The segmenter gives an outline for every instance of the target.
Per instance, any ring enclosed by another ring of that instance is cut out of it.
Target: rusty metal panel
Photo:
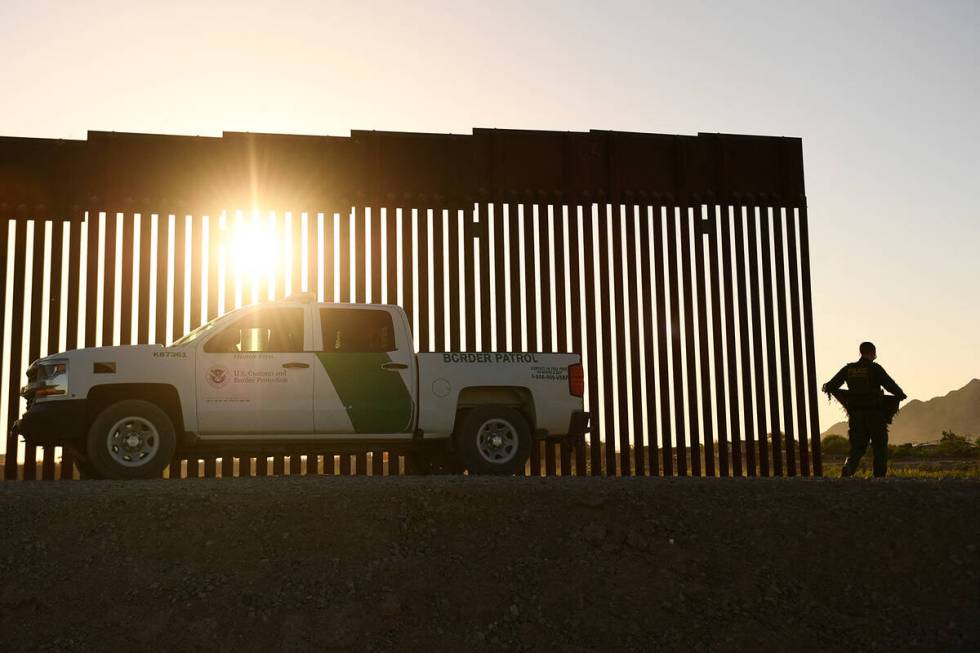
[[[674,135],[601,131],[581,132],[474,129],[472,135],[353,131],[349,137],[226,132],[220,137],[177,136],[93,131],[80,141],[0,137],[0,211],[17,218],[35,216],[59,219],[82,215],[80,208],[97,205],[125,211],[140,210],[214,215],[216,206],[232,209],[338,207],[357,204],[444,207],[468,201],[551,203],[664,201],[675,204],[705,198],[722,203],[753,197],[791,206],[803,205],[802,149],[800,139],[718,134]]]

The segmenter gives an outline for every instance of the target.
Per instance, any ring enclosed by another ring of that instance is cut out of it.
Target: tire
[[[104,479],[139,479],[160,478],[163,471],[172,460],[176,446],[174,426],[167,414],[156,405],[145,400],[124,400],[107,406],[96,418],[88,431],[86,451],[88,461]]]
[[[531,452],[532,442],[530,427],[522,414],[513,408],[490,405],[478,407],[467,412],[457,436],[458,453],[470,474],[500,475],[513,475],[524,469]]]

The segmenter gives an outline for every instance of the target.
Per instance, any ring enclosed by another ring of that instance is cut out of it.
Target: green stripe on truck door
[[[380,366],[391,361],[387,353],[317,353],[318,357],[344,406],[349,406],[348,413],[355,433],[401,433],[410,431],[413,406],[412,397],[399,372],[383,370]]]

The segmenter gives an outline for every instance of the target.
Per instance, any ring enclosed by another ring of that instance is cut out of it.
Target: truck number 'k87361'
[[[91,348],[59,353],[32,363],[21,393],[27,400],[27,411],[13,427],[32,445],[60,445],[72,450],[84,475],[100,478],[157,478],[176,456],[263,452],[306,452],[312,447],[342,446],[345,451],[405,448],[421,470],[510,475],[524,468],[535,439],[567,439],[576,443],[589,428],[589,416],[583,409],[583,375],[579,354],[487,352],[415,353],[408,319],[401,307],[385,305],[318,304],[306,295],[240,308],[207,323],[167,347],[148,345]]]

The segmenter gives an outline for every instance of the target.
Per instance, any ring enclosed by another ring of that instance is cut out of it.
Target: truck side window
[[[329,352],[363,353],[368,352],[388,352],[396,350],[392,319],[390,313],[384,310],[360,309],[322,308],[320,312],[324,351]]]
[[[279,308],[256,311],[247,315],[221,330],[205,344],[204,351],[210,353],[266,352],[273,353],[302,352],[304,348],[304,308]]]

